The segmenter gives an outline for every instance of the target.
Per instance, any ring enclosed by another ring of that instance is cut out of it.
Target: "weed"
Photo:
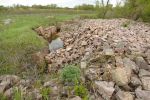
[[[4,94],[0,93],[0,100],[7,100],[7,98]]]
[[[42,94],[43,100],[49,100],[49,95],[51,91],[51,89],[46,87],[45,87],[41,89],[40,93]]]
[[[17,88],[14,88],[14,98],[13,96],[14,99],[12,100],[23,100],[23,96],[21,90]]]
[[[88,96],[86,95],[88,95],[88,91],[86,87],[82,85],[76,85],[74,88],[75,95],[80,96],[82,98],[84,99],[82,100],[88,100]]]
[[[79,81],[81,72],[80,73],[80,69],[76,66],[72,65],[67,65],[67,67],[66,65],[62,71],[61,76],[61,80],[64,82],[71,82],[75,83],[75,82]]]

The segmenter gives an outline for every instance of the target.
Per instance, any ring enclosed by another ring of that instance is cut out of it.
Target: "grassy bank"
[[[43,39],[37,36],[35,32],[31,29],[34,27],[42,25],[43,26],[47,26],[55,24],[58,22],[67,20],[72,19],[79,16],[79,13],[78,15],[76,14],[60,13],[54,12],[56,13],[49,13],[45,12],[41,13],[33,13],[29,12],[31,13],[23,13],[17,14],[19,13],[9,14],[5,13],[0,15],[0,75],[5,74],[20,74],[23,66],[29,66],[31,67],[28,62],[31,60],[30,55],[31,54],[38,51],[42,48],[46,46],[46,41]],[[5,25],[4,26],[3,21],[7,19],[11,19],[12,21],[9,25]]]

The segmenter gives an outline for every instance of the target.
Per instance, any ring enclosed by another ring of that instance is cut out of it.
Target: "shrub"
[[[61,80],[64,82],[74,82],[72,83],[78,82],[80,78],[80,73],[81,75],[80,70],[77,66],[72,65],[68,65],[65,67],[64,68],[62,71],[61,76]]]
[[[86,95],[88,95],[88,91],[87,88],[86,88],[82,85],[78,85],[74,87],[74,89],[75,95],[80,96],[82,98],[84,99],[82,100],[88,100],[88,96]]]

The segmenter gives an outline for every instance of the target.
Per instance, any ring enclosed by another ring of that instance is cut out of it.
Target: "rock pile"
[[[54,52],[50,52],[45,58],[48,63],[50,72],[55,70],[59,70],[64,64],[73,63],[81,63],[81,69],[84,69],[85,79],[94,83],[94,88],[101,97],[105,100],[115,99],[120,100],[150,100],[149,92],[150,94],[150,27],[142,23],[124,19],[117,19],[105,20],[99,19],[97,20],[83,20],[76,23],[69,24],[61,26],[62,30],[59,34],[60,38],[64,43],[64,48],[59,49]],[[96,96],[93,100],[99,100]],[[68,26],[70,29],[72,30],[68,30]]]

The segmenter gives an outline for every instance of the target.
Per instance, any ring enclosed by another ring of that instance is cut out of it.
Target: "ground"
[[[1,66],[0,70],[0,74],[17,74],[21,73],[22,65],[28,63],[28,59],[24,59],[26,58],[30,55],[27,55],[37,51],[48,45],[46,45],[47,42],[42,38],[38,37],[34,31],[31,29],[42,25],[43,26],[55,25],[59,22],[65,21],[66,20],[70,20],[76,17],[79,17],[79,14],[74,14],[73,15],[74,11],[68,11],[62,10],[64,11],[56,10],[52,11],[44,10],[38,10],[28,11],[24,10],[26,11],[17,11],[6,13],[4,13],[0,14],[0,42],[0,66]],[[4,25],[4,21],[6,20],[9,19],[11,20],[10,24],[6,25]]]
[[[20,99],[29,100],[68,100],[136,100],[134,99],[146,100],[150,100],[150,55],[150,28],[148,24],[142,22],[138,22],[127,19],[79,19],[79,15],[72,14],[67,13],[51,15],[42,13],[38,14],[22,14],[7,15],[1,15],[0,46],[1,44],[0,53],[1,66],[0,73],[0,95],[3,100],[22,100]],[[64,21],[66,21],[60,24],[61,31],[57,35],[57,39],[51,41],[49,46],[53,48],[55,43],[59,44],[63,42],[63,49],[62,47],[56,50],[45,53],[43,48],[47,47],[48,45],[47,41],[42,38],[51,39],[52,34],[56,34],[58,23]],[[35,57],[37,62],[37,64],[33,63]]]

